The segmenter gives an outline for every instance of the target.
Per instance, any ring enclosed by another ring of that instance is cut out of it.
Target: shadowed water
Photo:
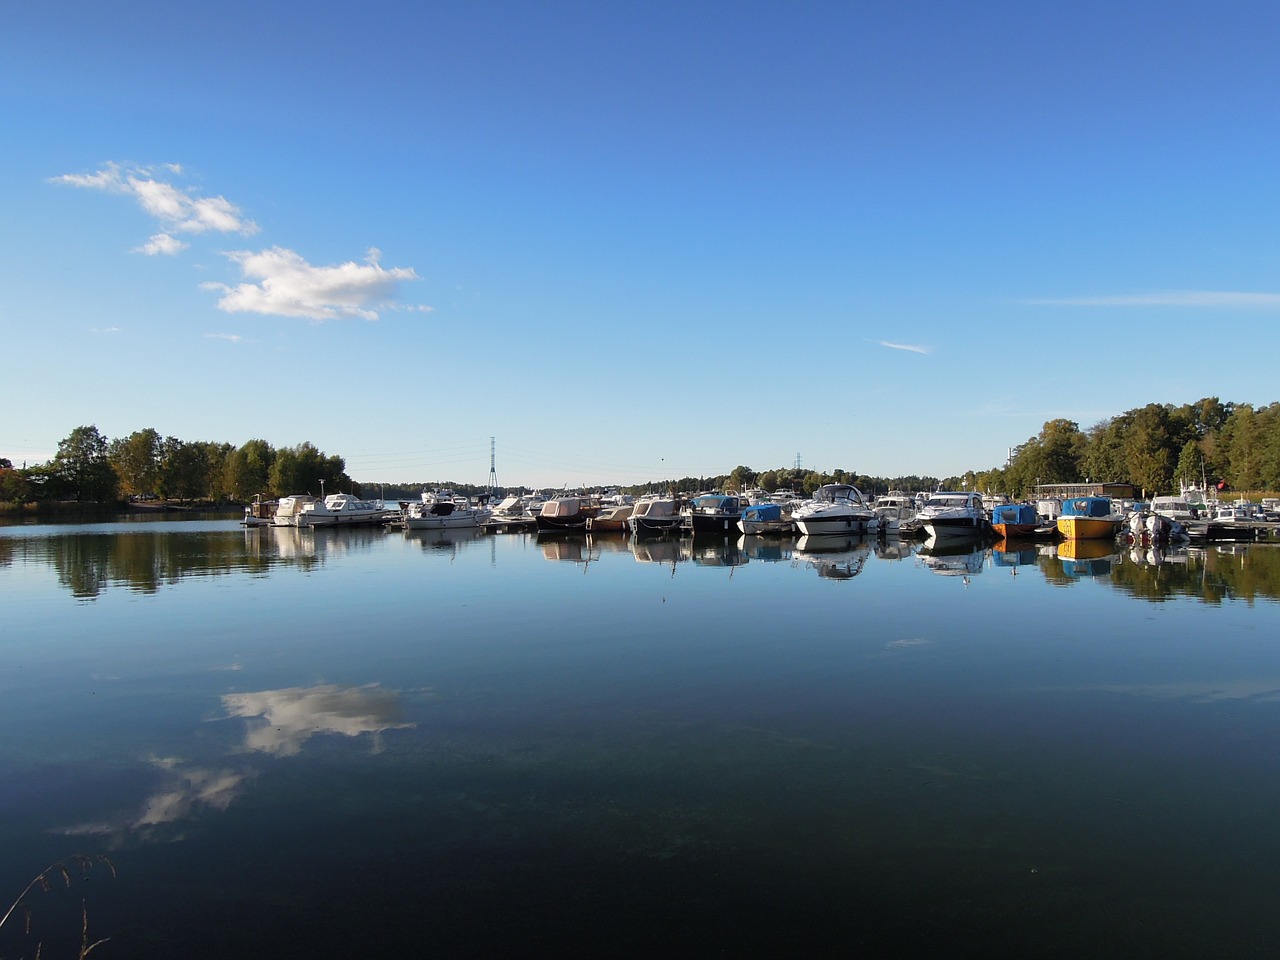
[[[840,539],[678,541],[243,529],[231,521],[0,528],[0,892],[9,902],[46,865],[76,853],[108,856],[117,869],[27,896],[33,932],[12,921],[0,929],[0,956],[74,957],[83,903],[100,956],[723,956],[798,953],[835,956],[1264,956],[1280,933],[1269,901],[1280,877],[1280,835],[1271,806],[1280,784],[1280,549],[1270,545],[1174,551],[1068,550],[1028,543],[997,551]]]

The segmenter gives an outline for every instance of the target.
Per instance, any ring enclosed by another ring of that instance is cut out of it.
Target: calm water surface
[[[1051,546],[930,556],[918,546],[856,541],[652,541],[240,528],[234,521],[0,527],[0,913],[45,866],[78,853],[111,860],[27,896],[31,933],[17,917],[0,928],[0,957],[74,957],[86,911],[97,958],[436,956],[829,956],[1266,957],[1280,938],[1274,894],[1280,886],[1280,548],[1268,545],[1174,552],[1064,556]]]

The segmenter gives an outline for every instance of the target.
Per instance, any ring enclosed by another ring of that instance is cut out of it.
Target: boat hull
[[[406,516],[403,521],[406,529],[415,530],[433,530],[478,528],[481,523],[479,515],[469,511],[465,513],[456,512],[447,516],[437,516],[429,515],[417,517]]]
[[[797,532],[803,536],[862,535],[868,532],[872,521],[869,518],[852,514],[838,516],[810,517],[794,517],[793,519]]]
[[[934,518],[921,521],[921,527],[929,538],[941,539],[978,538],[986,534],[986,527],[981,519],[969,517],[961,518]]]
[[[691,525],[693,533],[736,534],[738,529],[739,514],[701,514],[693,513],[691,517]]]
[[[1056,522],[1058,532],[1067,540],[1113,538],[1118,534],[1122,521],[1114,518],[1100,517],[1066,516],[1059,516]]]

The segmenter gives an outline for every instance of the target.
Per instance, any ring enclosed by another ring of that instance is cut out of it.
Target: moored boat
[[[583,495],[564,495],[551,498],[544,503],[536,517],[537,529],[541,531],[586,531],[588,520],[598,514],[600,510],[599,502],[595,498]]]
[[[767,502],[752,504],[746,507],[738,521],[738,527],[743,534],[758,536],[782,536],[792,534],[795,528],[790,515],[785,512],[782,503]]]
[[[703,494],[693,498],[685,511],[693,533],[737,534],[738,530],[738,521],[746,504],[737,494]]]
[[[1022,503],[1007,503],[995,506],[992,511],[991,520],[993,532],[1003,539],[1031,538],[1037,536],[1043,525],[1034,505]]]
[[[478,528],[484,520],[484,510],[468,504],[459,503],[453,499],[432,499],[409,504],[403,515],[403,523],[406,530],[434,530],[445,529]]]
[[[325,497],[323,502],[314,501],[303,505],[297,516],[297,525],[315,527],[354,526],[380,523],[393,513],[382,500],[364,500],[349,493],[336,493]]]
[[[854,485],[840,483],[822,485],[814,494],[812,499],[796,507],[791,514],[798,533],[805,536],[838,535],[860,535],[877,531],[878,525],[877,516]]]
[[[959,538],[980,538],[988,534],[991,528],[983,508],[981,496],[975,492],[940,491],[931,494],[917,515],[917,520],[927,536],[934,539]]]
[[[879,532],[883,535],[897,535],[914,532],[918,525],[916,504],[914,498],[901,491],[894,490],[875,498],[872,508],[879,522]]]
[[[1124,523],[1124,517],[1114,512],[1111,498],[1098,496],[1074,497],[1063,501],[1061,514],[1056,521],[1058,531],[1066,540],[1115,538]]]
[[[634,510],[634,503],[616,503],[602,506],[598,514],[587,519],[587,529],[592,532],[620,532],[628,529],[628,522]]]
[[[288,495],[280,498],[272,518],[272,525],[292,527],[300,526],[299,519],[304,509],[318,502],[318,498],[310,495]]]
[[[642,498],[633,505],[633,510],[628,522],[631,532],[637,536],[661,535],[679,531],[682,519],[677,499],[671,496],[653,495]]]

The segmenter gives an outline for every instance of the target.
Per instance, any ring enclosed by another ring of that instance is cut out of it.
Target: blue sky
[[[549,485],[638,481],[784,466],[943,476],[994,466],[1052,417],[1090,424],[1147,402],[1273,402],[1280,293],[1280,57],[1280,9],[1273,4],[1074,3],[347,3],[89,4],[0,3],[0,457],[42,462],[74,427],[91,422],[110,438],[148,427],[187,440],[309,442],[345,458],[355,480],[484,482],[495,437],[499,483]]]

